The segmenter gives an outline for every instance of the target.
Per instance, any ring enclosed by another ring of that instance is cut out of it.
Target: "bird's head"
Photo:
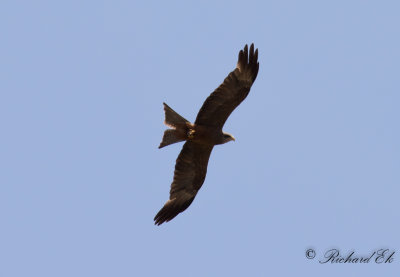
[[[223,132],[223,142],[222,142],[223,144],[228,142],[231,141],[235,141],[235,139],[231,134]]]

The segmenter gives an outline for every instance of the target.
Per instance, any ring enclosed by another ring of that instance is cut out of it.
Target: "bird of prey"
[[[163,207],[156,215],[154,219],[156,226],[171,220],[190,206],[205,179],[209,157],[214,146],[215,145],[223,144],[236,139],[231,134],[223,132],[222,128],[225,122],[234,109],[246,98],[257,76],[259,68],[258,57],[258,49],[254,50],[254,46],[252,43],[249,50],[247,44],[239,53],[238,60],[236,68],[227,76],[223,82],[206,100],[198,113],[194,124],[190,122],[181,116],[164,103],[165,119],[164,123],[172,129],[165,130],[162,141],[159,148],[181,141],[186,141],[176,161],[174,175],[170,191],[170,197]]]

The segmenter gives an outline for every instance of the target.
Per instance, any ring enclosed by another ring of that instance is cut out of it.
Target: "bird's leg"
[[[193,139],[195,134],[195,130],[190,128],[187,133],[187,135],[188,139]]]

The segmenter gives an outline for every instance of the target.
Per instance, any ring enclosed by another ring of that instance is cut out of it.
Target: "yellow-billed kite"
[[[234,109],[246,98],[257,76],[259,68],[258,57],[258,49],[254,50],[254,45],[251,44],[249,52],[247,44],[241,52],[240,50],[236,69],[227,76],[224,81],[206,100],[200,110],[194,123],[194,125],[181,116],[164,103],[165,117],[165,124],[171,128],[166,130],[159,148],[181,141],[186,141],[176,161],[173,181],[171,185],[170,198],[163,207],[157,214],[154,219],[156,226],[169,221],[189,207],[204,182],[207,170],[207,166],[210,155],[214,145],[223,144],[235,139],[232,135],[221,131],[225,122]]]

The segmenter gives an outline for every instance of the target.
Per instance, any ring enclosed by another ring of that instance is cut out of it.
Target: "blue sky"
[[[400,270],[399,210],[400,156],[399,142],[400,62],[399,1],[309,1],[159,1],[3,1],[0,5],[0,127],[0,276],[353,276],[396,276]],[[259,50],[260,71],[249,96],[229,118],[223,129],[235,136],[236,141],[215,148],[211,156],[206,181],[190,208],[170,222],[159,226],[153,226],[153,217],[168,198],[176,158],[183,144],[157,149],[164,130],[162,101],[188,119],[193,121],[204,100],[235,67],[238,51],[247,43],[253,42]],[[395,252],[392,264],[318,264],[325,252],[336,247],[344,255],[355,251],[355,256],[368,256],[376,250],[387,248]],[[316,259],[305,258],[307,248],[315,249]]]

